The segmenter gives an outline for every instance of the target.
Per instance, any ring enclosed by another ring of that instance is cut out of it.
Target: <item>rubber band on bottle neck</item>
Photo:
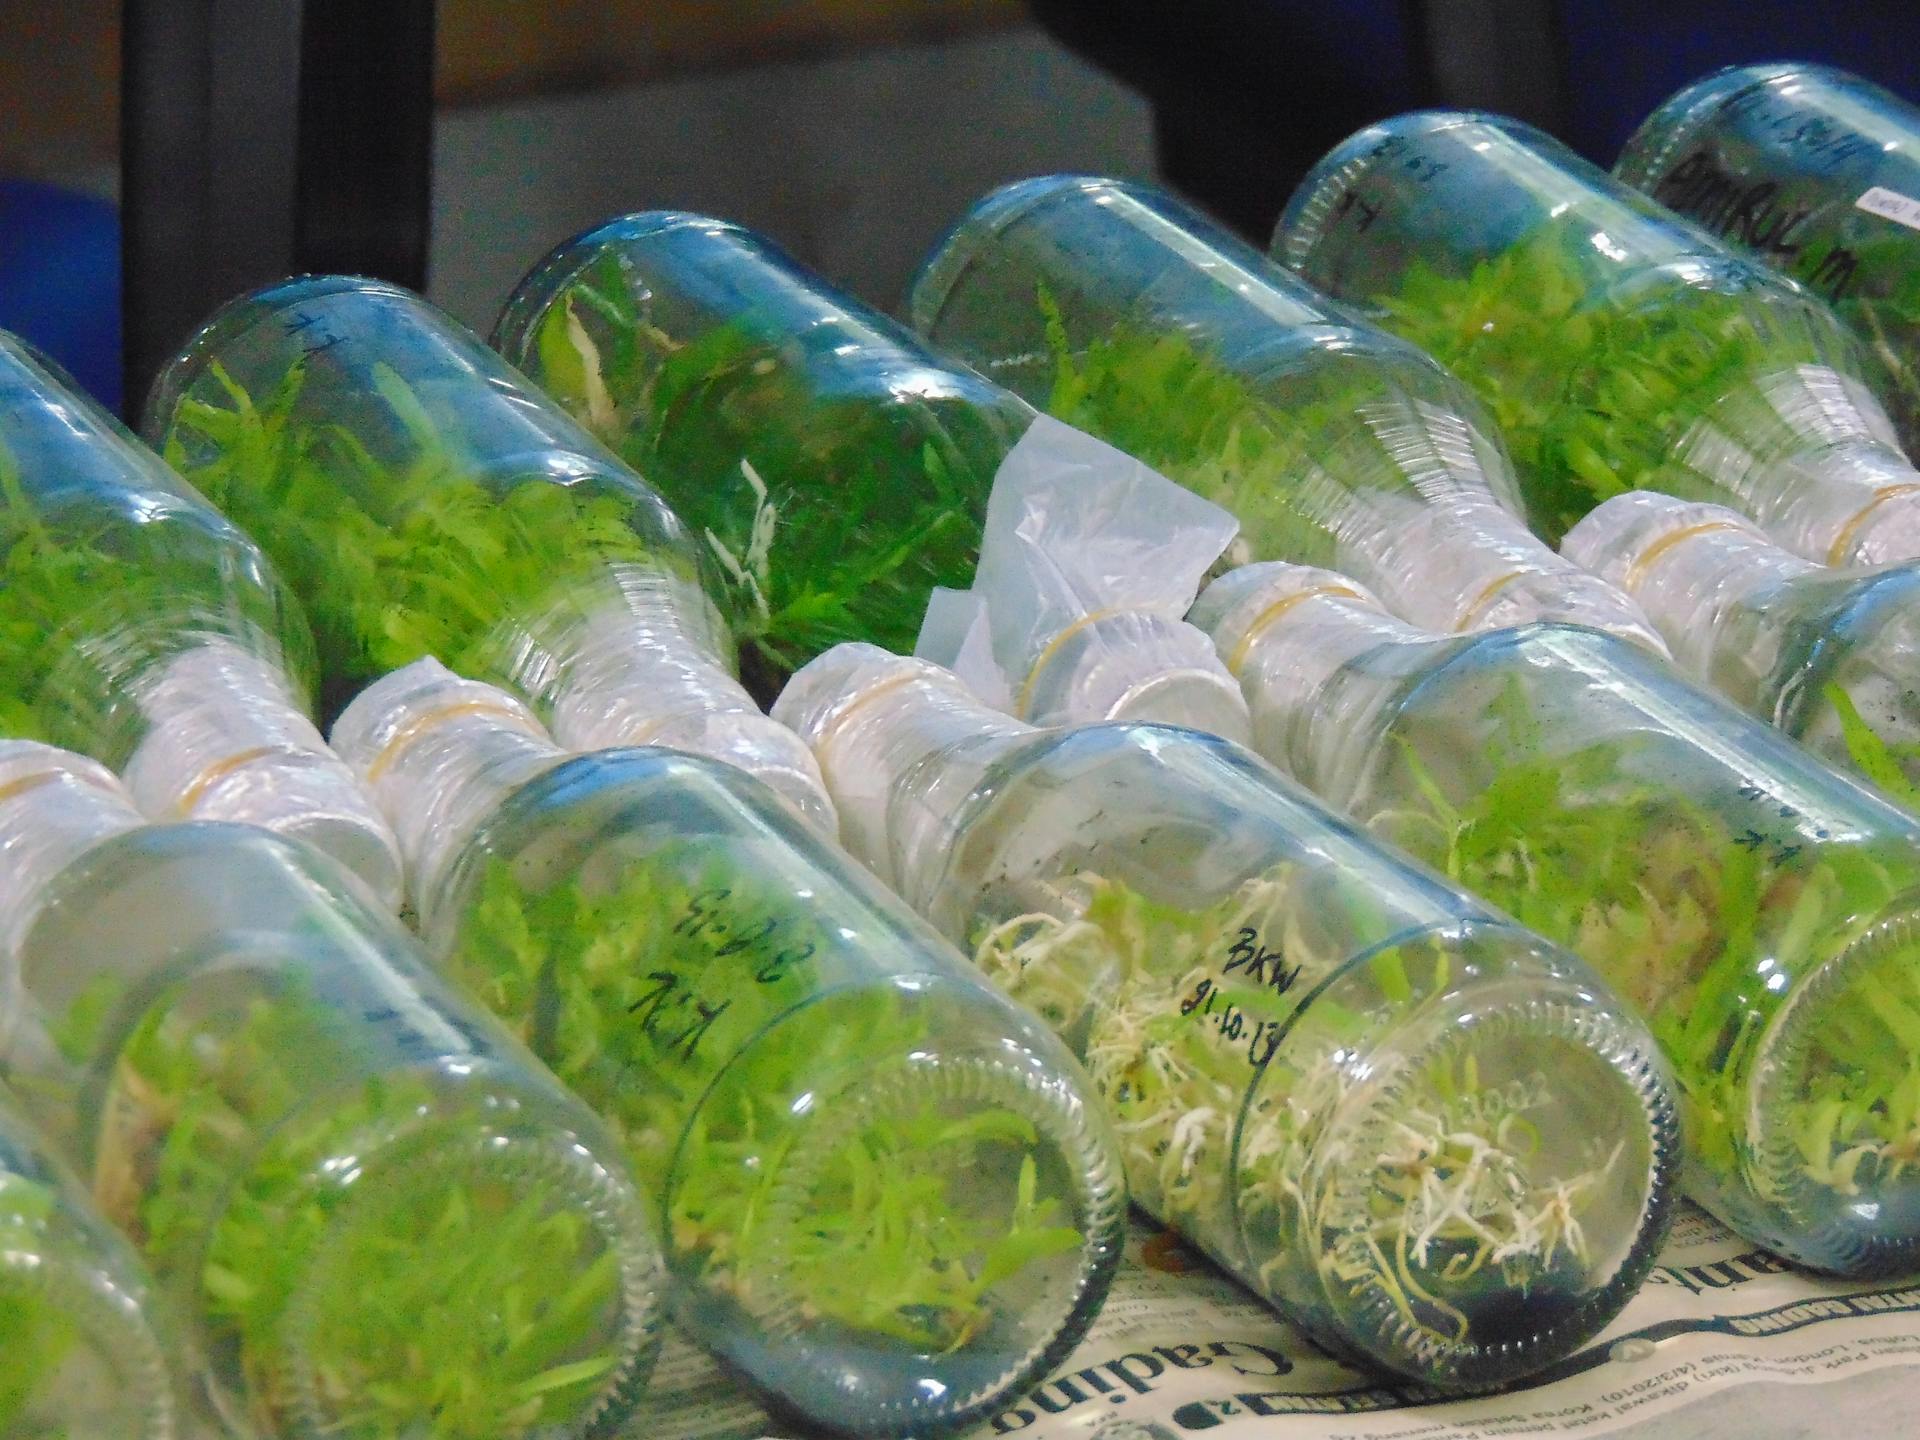
[[[828,757],[829,749],[856,715],[866,710],[878,700],[926,677],[916,670],[908,670],[876,682],[846,702],[817,727],[812,748],[830,794],[839,794],[831,775],[833,767]]]
[[[1343,598],[1364,601],[1368,598],[1359,591],[1348,586],[1333,584],[1322,584],[1297,591],[1282,597],[1266,606],[1247,626],[1230,654],[1223,657],[1229,673],[1238,679],[1252,649],[1271,627],[1297,606],[1312,598]]]
[[[1904,482],[1882,487],[1842,526],[1829,548],[1825,564],[1836,567],[1844,565],[1858,534],[1874,511],[1890,500],[1920,492],[1920,483]]]
[[[55,783],[64,776],[72,775],[76,778],[86,778],[66,769],[47,769],[17,778],[0,786],[0,805],[22,795]]]
[[[1092,611],[1078,618],[1055,634],[1043,648],[1030,667],[1018,693],[1015,708],[1016,717],[1025,720],[1029,716],[1034,689],[1041,673],[1067,641],[1082,630],[1103,619],[1127,612],[1121,607],[1107,607]]]
[[[1671,551],[1689,540],[1707,534],[1718,532],[1750,533],[1749,527],[1737,522],[1725,520],[1712,520],[1681,527],[1659,536],[1634,558],[1622,578],[1620,588],[1630,593],[1634,592],[1658,562]]]
[[[1467,606],[1461,612],[1453,627],[1455,633],[1463,633],[1472,630],[1503,591],[1529,572],[1521,570],[1512,570],[1498,576],[1484,586]]]
[[[425,732],[449,720],[465,715],[488,715],[502,717],[524,726],[525,714],[514,707],[493,700],[467,700],[435,707],[414,716],[401,726],[365,769],[365,778],[369,785],[376,783],[402,752]]]
[[[207,790],[224,778],[251,763],[278,754],[295,754],[279,746],[265,745],[244,749],[229,755],[203,768],[181,792],[173,807],[176,815],[183,817],[190,816]]]

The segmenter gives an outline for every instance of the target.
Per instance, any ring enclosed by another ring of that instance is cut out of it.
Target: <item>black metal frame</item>
[[[136,413],[157,370],[215,308],[240,292],[294,273],[336,271],[367,274],[419,288],[425,281],[429,221],[434,23],[432,0],[123,0],[122,259],[126,407]]]

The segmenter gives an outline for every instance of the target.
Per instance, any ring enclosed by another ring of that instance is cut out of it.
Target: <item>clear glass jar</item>
[[[522,281],[503,312],[493,339],[504,354],[659,486],[695,532],[707,535],[725,577],[727,619],[741,643],[748,688],[767,700],[793,668],[836,641],[863,638],[910,650],[932,586],[964,587],[972,577],[988,493],[1000,463],[1035,418],[1030,406],[962,366],[936,356],[907,330],[828,285],[761,238],[733,224],[676,212],[650,212],[618,218],[557,248]]]
[[[306,621],[259,549],[41,356],[0,331],[0,663],[0,736],[61,743],[125,771],[139,806],[154,818],[244,820],[308,840],[340,861],[384,903],[397,897],[401,881],[392,836],[312,725],[313,647]]]
[[[1532,1373],[1592,1338],[1638,1286],[1664,1233],[1678,1142],[1672,1102],[1652,1040],[1578,961],[1364,837],[1240,748],[1190,730],[1122,723],[1043,732],[985,709],[944,670],[865,646],[838,646],[796,675],[774,710],[813,743],[854,850],[1082,1056],[1119,1133],[1133,1198],[1334,1349],[1427,1384],[1479,1387]]]
[[[1242,524],[1238,559],[1285,559],[1340,568],[1375,587],[1406,618],[1443,630],[1491,628],[1538,617],[1592,624],[1660,652],[1661,641],[1631,603],[1559,558],[1525,528],[1520,490],[1493,425],[1472,393],[1419,351],[1327,300],[1279,265],[1162,192],[1115,180],[1055,175],[1002,187],[975,204],[928,257],[912,287],[909,310],[920,333],[1061,419],[1099,436],[1232,512]]]
[[[11,859],[0,910],[11,953],[1,1054],[16,1094],[91,1184],[99,1209],[133,1239],[175,1307],[196,1319],[222,1402],[238,1422],[275,1436],[393,1440],[429,1433],[450,1440],[544,1440],[605,1435],[634,1405],[651,1372],[660,1263],[651,1225],[601,1124],[495,1024],[439,981],[394,920],[368,907],[313,850],[249,826],[211,823],[144,827],[109,772],[74,755],[24,741],[0,743],[0,841]]]
[[[1671,642],[1674,659],[1687,673],[1803,743],[1830,764],[1853,773],[1912,810],[1920,810],[1920,564],[1836,572],[1792,555],[1728,508],[1636,491],[1600,505],[1569,532],[1563,547],[1569,557],[1631,591]]]
[[[611,1121],[661,1215],[681,1325],[790,1411],[843,1434],[913,1437],[980,1419],[1067,1354],[1100,1306],[1120,1255],[1125,1194],[1114,1146],[1076,1064],[1050,1032],[1003,997],[846,855],[792,822],[766,788],[726,765],[652,746],[568,757],[512,697],[423,661],[372,686],[343,713],[334,736],[389,808],[407,843],[423,935],[440,965],[490,1004],[555,1071]]]
[[[409,291],[369,280],[310,276],[237,298],[214,316],[159,377],[146,408],[145,434],[184,475],[261,542],[299,594],[313,620],[323,671],[323,710],[331,716],[361,685],[429,653],[466,673],[492,674],[537,693],[606,613],[622,611],[625,587],[664,574],[682,582],[675,592],[697,602],[700,559],[694,541],[656,493],[454,320]],[[704,609],[691,621],[718,647],[726,634]]]
[[[1615,175],[1704,227],[1723,241],[1800,281],[1825,299],[1858,336],[1877,365],[1874,377],[1909,450],[1920,441],[1920,232],[1920,109],[1858,76],[1818,65],[1774,63],[1727,68],[1685,87],[1656,109],[1628,142],[1615,166]]]
[[[1552,543],[1598,502],[1637,487],[1726,504],[1759,521],[1781,544],[1822,563],[1876,563],[1915,530],[1920,486],[1867,379],[1868,364],[1850,334],[1808,290],[1726,249],[1709,236],[1529,127],[1497,116],[1423,111],[1366,128],[1327,155],[1290,199],[1274,241],[1276,254],[1306,279],[1425,349],[1476,390],[1492,411],[1514,455],[1532,526]]]
[[[1576,951],[1646,1017],[1675,1071],[1684,1101],[1692,1193],[1737,1230],[1799,1263],[1851,1275],[1909,1270],[1920,1256],[1920,1173],[1909,1157],[1920,1135],[1920,893],[1920,823],[1828,769],[1783,735],[1687,683],[1636,648],[1578,626],[1532,625],[1471,637],[1439,637],[1392,618],[1343,577],[1303,567],[1258,564],[1216,580],[1193,612],[1240,675],[1254,716],[1256,747],[1378,837],[1397,843],[1544,936]]]
[[[148,1279],[123,1240],[110,1230],[8,1097],[0,1092],[0,1434],[12,1440],[166,1440],[200,1434],[182,1421],[188,1394],[172,1373],[173,1357],[181,1353]]]

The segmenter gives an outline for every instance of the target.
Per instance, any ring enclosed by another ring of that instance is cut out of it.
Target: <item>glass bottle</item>
[[[1850,334],[1808,290],[1746,259],[1528,126],[1496,116],[1422,111],[1366,128],[1317,165],[1289,202],[1274,240],[1276,254],[1306,279],[1425,349],[1478,392],[1498,421],[1515,459],[1532,527],[1552,543],[1598,502],[1637,487],[1726,504],[1755,519],[1787,548],[1824,563],[1876,563],[1919,524],[1920,483],[1866,379],[1867,363]]]
[[[1562,547],[1567,556],[1631,591],[1671,643],[1674,658],[1685,672],[1802,742],[1831,765],[1855,773],[1910,809],[1920,809],[1920,565],[1909,564],[1864,571],[1835,571],[1791,555],[1733,510],[1646,492],[1634,492],[1603,503],[1570,531]]]
[[[184,1391],[170,1369],[180,1346],[160,1313],[152,1285],[124,1242],[108,1228],[10,1099],[0,1092],[0,1436],[21,1440],[164,1440],[201,1433],[183,1425]]]
[[[731,224],[685,213],[651,212],[620,217],[557,248],[522,281],[503,312],[493,340],[505,355],[656,484],[695,531],[706,534],[724,576],[727,619],[742,643],[750,690],[767,699],[793,668],[836,641],[862,638],[909,650],[933,586],[965,587],[972,575],[988,493],[1001,462],[1035,418],[1030,406],[961,365],[936,356],[907,330],[826,284],[757,235]]]
[[[247,825],[141,825],[123,789],[93,761],[32,742],[0,741],[0,842],[11,863],[0,883],[0,933],[9,953],[0,1055],[15,1093],[90,1184],[98,1207],[135,1241],[171,1303],[195,1319],[225,1408],[268,1435],[362,1439],[543,1440],[604,1435],[634,1405],[651,1369],[659,1259],[647,1218],[601,1125],[510,1038],[433,975],[395,920],[370,908],[312,849]]]
[[[59,743],[125,771],[139,806],[155,819],[244,820],[307,840],[341,861],[384,903],[397,897],[401,879],[392,837],[350,775],[327,750],[308,714],[313,686],[313,642],[300,612],[259,549],[46,360],[0,331],[0,729],[1,736]]]
[[[1636,648],[1582,627],[1537,624],[1470,637],[1441,637],[1389,617],[1365,591],[1333,572],[1276,564],[1245,567],[1213,583],[1193,613],[1240,676],[1254,717],[1256,747],[1377,837],[1397,843],[1544,936],[1577,951],[1646,1017],[1675,1071],[1683,1100],[1693,1194],[1736,1229],[1801,1264],[1854,1275],[1911,1269],[1920,1253],[1920,1173],[1909,1158],[1920,1138],[1920,884],[1920,823],[1823,766],[1785,736],[1686,682]]]
[[[1800,281],[1828,302],[1859,338],[1877,367],[1873,375],[1909,450],[1920,441],[1920,172],[1920,109],[1858,76],[1819,65],[1774,63],[1727,68],[1681,89],[1653,112],[1629,141],[1615,167],[1615,175],[1705,228],[1728,244]]]
[[[1101,437],[1234,513],[1242,524],[1239,557],[1333,565],[1374,585],[1400,613],[1433,629],[1470,631],[1544,617],[1596,625],[1660,652],[1659,638],[1631,603],[1565,563],[1525,528],[1520,489],[1493,424],[1471,392],[1419,351],[1320,296],[1290,272],[1165,194],[1134,183],[1054,175],[1005,186],[976,203],[928,257],[913,285],[909,304],[914,326],[929,339],[1063,420]]]
[[[1120,722],[1043,732],[986,708],[941,668],[846,644],[797,673],[774,709],[814,745],[853,849],[1082,1056],[1120,1135],[1132,1197],[1332,1348],[1426,1384],[1475,1387],[1527,1375],[1574,1349],[1605,1325],[1644,1275],[1664,1230],[1678,1134],[1654,1042],[1579,962],[1359,834],[1238,746],[1190,730]]]
[[[396,820],[409,858],[422,932],[439,963],[489,1003],[557,1073],[611,1121],[660,1214],[681,1324],[790,1411],[850,1435],[916,1436],[977,1419],[1065,1355],[1099,1307],[1119,1257],[1125,1196],[1112,1140],[1083,1092],[1084,1077],[1050,1032],[1005,999],[843,853],[792,822],[766,789],[734,768],[652,746],[568,757],[512,697],[423,660],[373,685],[344,712],[333,734]]]
[[[692,539],[658,495],[458,323],[410,292],[372,280],[309,276],[235,299],[215,316],[161,374],[148,403],[144,432],[183,474],[260,541],[298,592],[314,622],[328,716],[366,682],[429,653],[465,673],[494,675],[534,693],[548,687],[584,638],[617,632],[629,586],[647,593],[659,575],[677,581],[673,593],[698,608],[687,622],[716,647],[726,643],[695,583],[701,563]]]

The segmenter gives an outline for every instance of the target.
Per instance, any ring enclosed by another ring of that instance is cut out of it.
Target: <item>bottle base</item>
[[[821,1098],[820,1130],[794,1146],[766,1186],[759,1259],[722,1295],[697,1275],[680,1287],[688,1328],[805,1421],[853,1436],[919,1435],[964,1427],[1068,1353],[1098,1310],[1121,1255],[1125,1198],[1104,1131],[1068,1088],[1018,1058],[921,1056],[880,1065],[849,1088]]]
[[[0,1435],[86,1436],[90,1440],[172,1440],[181,1433],[170,1374],[163,1351],[133,1301],[85,1269],[48,1256],[3,1253],[4,1239],[0,1239],[0,1386]]]
[[[1664,1068],[1644,1031],[1595,1007],[1586,994],[1502,995],[1468,992],[1368,1064],[1377,1075],[1330,1118],[1315,1147],[1314,1174],[1305,1191],[1303,1243],[1315,1257],[1324,1303],[1314,1307],[1343,1347],[1424,1384],[1455,1390],[1483,1390],[1537,1372],[1590,1339],[1617,1314],[1645,1277],[1668,1226],[1679,1132]]]
[[[263,1370],[280,1393],[269,1406],[298,1440],[386,1440],[427,1426],[436,1435],[472,1440],[580,1440],[612,1434],[643,1395],[657,1351],[656,1319],[661,1275],[654,1250],[633,1242],[648,1233],[629,1190],[581,1149],[556,1142],[470,1133],[407,1144],[352,1179],[326,1219],[322,1239],[305,1259],[278,1331],[278,1364],[248,1363],[249,1378]]]
[[[1881,922],[1803,982],[1770,1024],[1757,1049],[1744,1119],[1752,1154],[1742,1192],[1728,1195],[1703,1184],[1703,1201],[1734,1226],[1791,1260],[1817,1270],[1855,1277],[1901,1274],[1920,1268],[1920,911]]]

